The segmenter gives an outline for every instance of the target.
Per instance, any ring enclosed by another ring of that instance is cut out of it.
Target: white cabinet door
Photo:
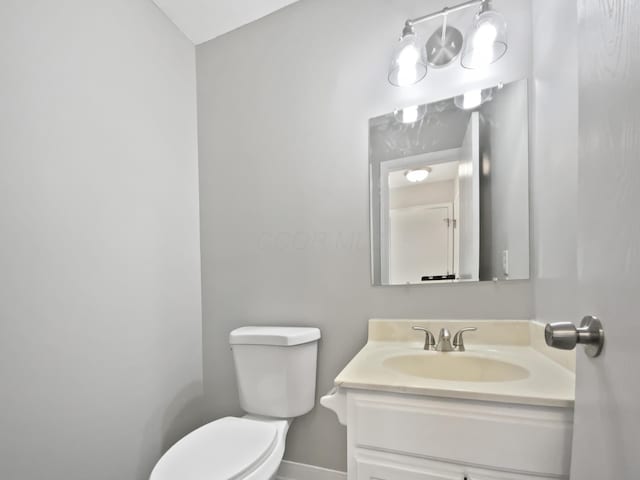
[[[516,405],[511,406],[462,400],[379,393],[348,392],[348,436],[351,448],[349,452],[375,451],[417,458],[435,458],[448,461],[452,464],[485,465],[497,469],[560,476],[569,472],[573,415],[570,409]],[[408,465],[403,461],[400,466]]]
[[[349,480],[544,480],[545,478],[557,480],[567,477],[552,476],[548,477],[505,472],[436,460],[423,459],[415,457],[390,454],[359,449],[356,462],[357,476],[350,475]]]

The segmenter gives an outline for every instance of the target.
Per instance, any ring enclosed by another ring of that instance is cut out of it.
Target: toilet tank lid
[[[308,327],[260,327],[249,326],[236,329],[231,332],[229,338],[230,345],[253,345],[293,346],[317,341],[321,337],[321,333],[318,328]]]

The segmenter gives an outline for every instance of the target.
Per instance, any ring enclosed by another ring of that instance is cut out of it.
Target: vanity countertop
[[[493,321],[483,320],[448,321],[428,320],[394,320],[372,319],[369,323],[369,333],[368,342],[335,379],[335,385],[339,387],[410,394],[555,407],[573,407],[575,392],[575,351],[561,351],[547,347],[544,341],[544,325],[534,321],[518,320],[514,321],[506,320]],[[438,356],[456,356],[446,358],[455,361],[464,356],[470,361],[478,360],[478,365],[500,365],[504,362],[525,373],[516,379],[505,381],[475,381],[432,378],[402,372],[389,366],[396,358],[410,356],[407,362],[434,359]],[[479,330],[465,334],[466,352],[437,352],[424,350],[424,333],[412,330],[412,325],[429,329],[437,338],[440,328],[447,328],[453,334],[461,328],[473,326]]]

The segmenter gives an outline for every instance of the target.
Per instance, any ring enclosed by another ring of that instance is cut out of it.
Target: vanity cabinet
[[[357,480],[540,480],[547,477],[544,477],[515,473],[503,472],[462,465],[433,461],[423,461],[422,465],[408,466],[407,464],[410,459],[399,455],[394,458],[388,458],[394,456],[386,456],[374,453],[369,459],[357,458]],[[548,477],[549,478],[564,478],[562,477]],[[349,478],[353,478],[350,474]]]
[[[369,323],[369,341],[336,377],[333,390],[320,399],[321,404],[335,412],[340,423],[347,426],[348,480],[535,480],[569,478],[575,387],[575,358],[571,352],[550,349],[544,342],[544,325],[537,322],[519,321],[432,321],[371,319]],[[462,352],[425,351],[423,337],[413,330],[414,325],[433,331],[457,331],[470,327],[477,327],[472,343]]]
[[[348,428],[348,480],[532,480],[568,478],[570,460],[573,414],[572,408],[539,406],[468,400],[347,389],[343,392],[346,403],[343,418]]]

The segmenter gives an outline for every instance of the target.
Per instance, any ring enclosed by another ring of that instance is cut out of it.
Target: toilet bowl
[[[238,384],[240,403],[247,415],[240,417],[225,417],[204,425],[187,435],[170,448],[156,464],[149,480],[269,480],[274,479],[284,454],[286,437],[292,419],[310,411],[315,403],[315,384],[317,357],[317,344],[320,337],[320,329],[297,327],[242,327],[231,332],[230,338]]]

